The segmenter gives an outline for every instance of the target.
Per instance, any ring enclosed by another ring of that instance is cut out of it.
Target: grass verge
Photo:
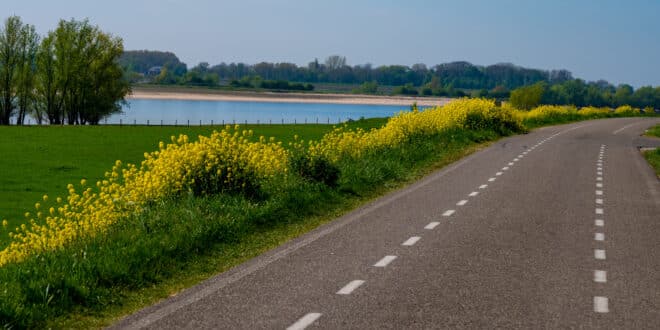
[[[650,150],[643,152],[644,156],[649,163],[654,169],[658,178],[660,179],[660,148],[656,148],[655,150]],[[649,136],[659,138],[660,138],[660,125],[656,125],[648,130],[645,135]]]

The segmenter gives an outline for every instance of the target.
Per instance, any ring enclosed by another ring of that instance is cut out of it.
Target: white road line
[[[518,158],[514,158],[513,161],[514,162],[516,162],[520,160]]]
[[[601,177],[597,177],[596,179],[597,181],[601,181],[604,179]]]
[[[603,204],[603,199],[598,198],[598,199],[595,200],[596,204]]]
[[[603,195],[603,191],[601,190],[597,190],[595,191],[596,195]]]
[[[525,155],[522,154],[518,155],[518,158],[523,158],[523,156]]]
[[[479,189],[484,189],[489,186],[486,184],[482,184],[484,185],[479,186]]]
[[[602,167],[597,167],[597,171],[602,171]]]
[[[606,255],[605,250],[601,249],[594,249],[594,258],[598,260],[604,260],[606,259]]]
[[[467,196],[473,197],[478,195],[480,193],[476,191],[472,192]]]
[[[509,169],[509,167],[507,166],[505,167],[503,167],[502,170],[505,171]]]
[[[602,171],[597,171],[597,175],[601,175],[602,176],[603,175]]]
[[[596,219],[595,222],[595,226],[602,227],[604,226],[604,220],[600,219]]]
[[[469,200],[463,200],[459,201],[456,205],[461,206],[465,205],[468,201]]]
[[[338,291],[337,290],[336,294],[345,295],[351,294],[351,293],[365,282],[364,280],[353,280],[346,285]]]
[[[509,166],[513,166],[515,164],[513,162],[509,162],[508,164]]]
[[[410,237],[410,238],[401,244],[404,246],[412,246],[418,242],[421,238],[422,237],[416,236],[412,236],[414,237]]]
[[[604,212],[603,208],[596,208],[595,211],[595,213],[600,215],[604,214]]]
[[[594,273],[594,281],[598,283],[606,283],[607,281],[606,275],[606,271],[600,270],[595,270]]]
[[[436,227],[441,223],[439,222],[431,222],[424,227],[424,228],[430,230],[434,229]]]
[[[595,296],[594,299],[594,311],[598,313],[607,313],[609,312],[608,303],[608,299],[607,297]]]
[[[372,266],[377,267],[385,267],[390,263],[398,257],[396,256],[389,255],[384,257],[375,264]]]
[[[446,217],[450,216],[455,213],[455,210],[448,210],[446,211],[442,214],[442,215]]]
[[[601,183],[596,183],[596,187],[601,188],[603,187],[603,184]]]
[[[638,124],[640,122],[634,122],[636,123],[632,123],[624,126],[619,129],[618,129],[614,131],[613,132],[614,136],[615,135],[627,128],[634,125]]]
[[[302,330],[304,329],[313,323],[319,318],[320,318],[322,314],[320,313],[308,313],[300,319],[290,326],[285,329],[290,330]]]
[[[496,176],[500,176],[504,173],[502,172],[498,172],[497,171]]]
[[[492,177],[487,180],[490,182],[492,182],[496,180],[496,178]]]
[[[594,239],[597,241],[604,241],[605,237],[604,233],[595,233],[595,235]]]

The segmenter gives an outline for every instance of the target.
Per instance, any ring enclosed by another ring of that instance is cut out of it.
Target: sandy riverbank
[[[216,101],[263,102],[298,103],[354,104],[377,105],[394,105],[409,106],[416,101],[419,106],[431,106],[442,105],[448,102],[450,98],[422,97],[384,96],[337,94],[299,93],[246,92],[222,92],[198,90],[185,91],[175,90],[136,89],[126,98],[133,99],[189,100]]]

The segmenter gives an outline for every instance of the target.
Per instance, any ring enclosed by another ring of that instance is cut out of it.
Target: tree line
[[[171,52],[145,51],[126,51],[120,60],[132,82],[147,82],[161,84],[171,84],[217,86],[223,81],[227,84],[258,79],[272,81],[288,81],[304,83],[331,83],[360,85],[355,92],[378,94],[379,86],[397,86],[395,93],[444,96],[464,96],[463,90],[476,90],[483,94],[494,93],[495,97],[507,96],[511,89],[541,81],[557,83],[573,79],[571,72],[564,70],[553,70],[549,71],[524,68],[507,63],[503,63],[486,66],[479,66],[466,62],[454,62],[441,64],[430,67],[421,63],[410,66],[400,65],[387,65],[375,67],[370,64],[348,66],[346,57],[337,55],[329,56],[322,63],[317,59],[302,67],[292,63],[275,63],[263,62],[255,64],[237,63],[222,63],[212,66],[206,62],[202,62],[188,70],[184,69],[185,65]],[[156,72],[150,71],[158,67]]]
[[[110,115],[121,111],[121,105],[125,102],[124,97],[130,90],[130,85],[121,66],[118,65],[118,59],[124,53],[122,40],[102,31],[96,26],[91,25],[88,20],[79,21],[72,19],[68,21],[60,20],[56,29],[42,37],[37,34],[33,25],[23,23],[20,17],[12,16],[6,19],[0,31],[0,125],[9,125],[14,117],[17,125],[23,125],[28,115],[35,119],[37,123],[64,124],[98,124],[100,120]]]
[[[531,109],[541,104],[568,105],[574,105],[578,107],[590,106],[615,108],[624,105],[628,105],[642,109],[647,108],[660,109],[660,87],[645,86],[635,89],[627,84],[622,84],[615,87],[605,81],[589,82],[579,79],[575,79],[552,85],[545,82],[539,82],[532,85],[521,87],[512,91],[510,97],[511,105],[521,109]]]

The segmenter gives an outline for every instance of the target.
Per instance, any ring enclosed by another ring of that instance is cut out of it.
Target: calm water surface
[[[292,103],[217,101],[165,100],[139,99],[133,99],[123,108],[124,113],[111,116],[107,120],[107,124],[117,124],[121,122],[127,124],[145,124],[158,125],[162,122],[167,125],[178,124],[186,124],[189,120],[190,124],[210,124],[212,120],[214,124],[227,123],[271,123],[294,123],[317,123],[332,123],[343,122],[349,119],[356,120],[362,118],[389,117],[401,111],[407,111],[410,107],[402,106],[379,105],[322,104],[314,103]]]

